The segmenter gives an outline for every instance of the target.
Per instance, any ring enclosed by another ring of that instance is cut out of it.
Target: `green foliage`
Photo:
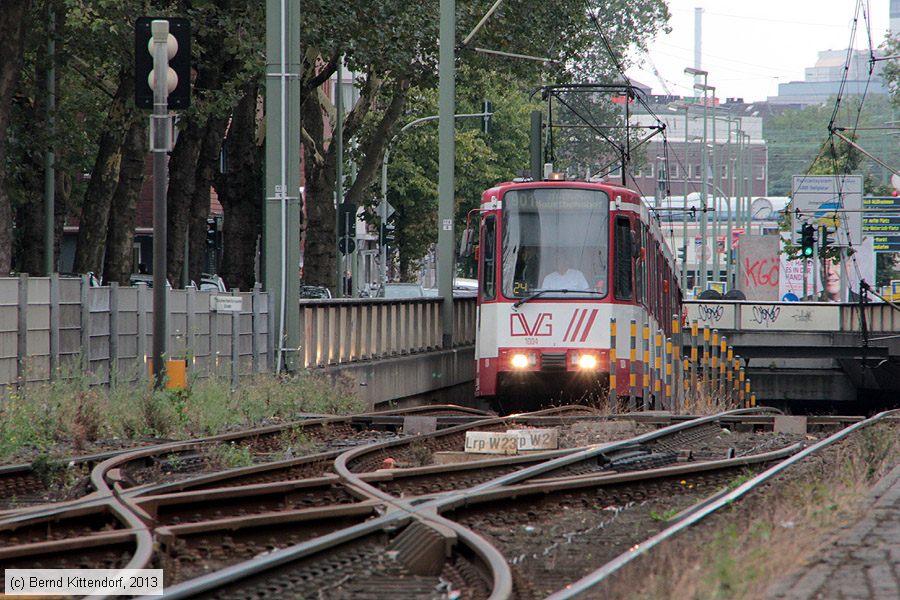
[[[348,384],[334,384],[325,378],[306,373],[293,376],[260,375],[244,379],[236,390],[231,390],[228,381],[216,378],[194,381],[188,390],[155,390],[143,382],[106,387],[94,384],[90,376],[78,375],[45,384],[31,384],[25,389],[27,395],[13,389],[7,391],[6,401],[0,404],[0,461],[27,462],[34,455],[47,453],[56,448],[61,456],[89,450],[92,444],[107,444],[114,440],[153,437],[184,439],[221,433],[230,430],[294,420],[306,413],[345,414],[364,411],[364,404],[354,397]],[[295,447],[302,446],[307,440],[296,438]]]
[[[788,110],[764,120],[764,137],[767,141],[769,157],[768,190],[771,195],[788,196],[791,190],[791,176],[795,174],[827,174],[852,172],[866,175],[866,193],[880,193],[889,182],[891,173],[835,137],[833,149],[829,139],[828,125],[834,110],[834,98],[824,105],[808,107],[802,110]],[[842,127],[879,128],[896,119],[890,100],[882,96],[868,95],[860,113],[858,97],[844,99],[835,126]],[[890,130],[862,129],[853,138],[861,146],[888,164],[900,164],[900,150],[894,142]]]
[[[490,133],[486,136],[481,132],[481,118],[458,119],[456,125],[456,222],[458,232],[465,228],[467,212],[479,206],[482,191],[500,181],[507,180],[528,168],[528,139],[530,111],[541,107],[528,99],[528,90],[498,73],[481,73],[461,69],[457,113],[480,113],[482,98],[492,99],[494,111]],[[424,256],[437,237],[437,212],[438,198],[435,183],[438,173],[437,125],[436,121],[424,123],[403,133],[392,150],[389,172],[388,199],[397,210],[396,221],[400,251],[407,278],[414,278],[416,261]],[[430,90],[410,98],[409,111],[412,115],[421,116],[437,114],[437,92]]]
[[[236,468],[250,466],[253,464],[253,455],[250,447],[243,445],[239,445],[232,442],[227,444],[218,444],[205,450],[205,454],[214,463],[224,468]]]
[[[649,514],[651,519],[655,521],[666,522],[672,519],[672,518],[680,512],[676,509],[670,509],[661,513],[660,513],[652,509]]]

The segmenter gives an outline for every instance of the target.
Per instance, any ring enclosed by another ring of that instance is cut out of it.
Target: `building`
[[[637,161],[629,179],[647,196],[689,197],[703,192],[703,152],[706,151],[706,176],[707,192],[710,197],[715,193],[722,197],[738,196],[741,180],[751,196],[767,196],[767,146],[763,136],[763,120],[755,106],[736,101],[720,104],[714,98],[706,109],[691,99],[678,99],[674,101],[668,97],[651,97],[654,114],[639,113],[632,115],[632,122],[643,127],[653,125],[658,117],[665,125],[665,138],[660,134],[648,141],[644,162]],[[704,115],[706,123],[704,143]]]
[[[847,49],[819,51],[816,65],[805,69],[804,81],[795,81],[779,84],[777,96],[768,97],[768,102],[775,104],[787,104],[802,108],[810,105],[823,104],[836,96],[840,89],[848,54]],[[850,55],[849,66],[843,93],[850,95],[874,94],[879,95],[887,95],[889,91],[883,77],[884,62],[876,62],[871,78],[869,76],[870,56],[867,50],[853,50]],[[892,30],[894,23],[900,16],[895,17],[895,5],[900,5],[896,0],[891,1],[891,16]],[[876,57],[881,54],[876,50]]]

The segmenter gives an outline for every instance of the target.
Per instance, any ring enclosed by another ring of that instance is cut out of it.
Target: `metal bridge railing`
[[[300,300],[301,356],[303,367],[326,366],[393,357],[441,349],[442,331],[440,311],[442,298],[411,299],[354,299]],[[454,346],[473,344],[475,339],[475,298],[455,298],[454,303]]]

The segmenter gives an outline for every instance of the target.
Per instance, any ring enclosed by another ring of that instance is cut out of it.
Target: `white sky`
[[[746,101],[759,101],[778,94],[778,83],[803,80],[805,68],[813,66],[820,50],[846,49],[849,44],[857,0],[668,0],[672,32],[667,35],[660,34],[649,46],[649,57],[673,95],[692,95],[692,78],[682,72],[686,66],[694,67],[695,7],[703,8],[702,35],[702,69],[709,71],[708,84],[717,88],[716,97],[742,97]],[[883,42],[889,26],[889,0],[862,0],[870,14],[872,43],[876,48]],[[641,66],[627,70],[629,77],[652,88],[655,94],[666,93],[648,60],[635,54],[632,58]],[[860,12],[854,48],[868,48],[868,34]]]

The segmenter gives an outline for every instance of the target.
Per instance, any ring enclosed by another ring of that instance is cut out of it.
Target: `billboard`
[[[780,300],[781,261],[780,257],[781,237],[773,235],[750,235],[743,238],[740,248],[740,272],[741,278],[738,288],[745,293],[747,300],[772,301]]]

